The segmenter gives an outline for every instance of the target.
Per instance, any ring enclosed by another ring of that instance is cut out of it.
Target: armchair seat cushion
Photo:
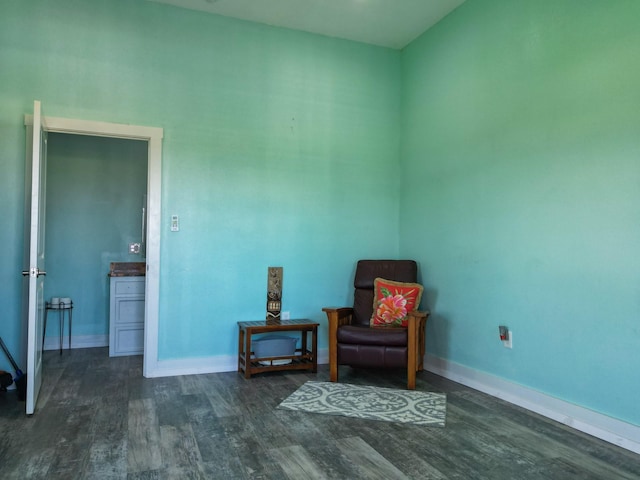
[[[406,328],[373,328],[362,326],[345,325],[337,329],[337,342],[345,344],[362,345],[389,346],[406,346],[408,337]]]
[[[408,348],[399,346],[358,345],[350,344],[338,344],[338,363],[355,367],[376,368],[403,367],[407,367],[407,356]]]

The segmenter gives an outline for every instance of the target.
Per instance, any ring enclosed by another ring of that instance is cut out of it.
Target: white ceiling
[[[261,23],[393,48],[400,50],[466,0],[150,0],[180,7]]]

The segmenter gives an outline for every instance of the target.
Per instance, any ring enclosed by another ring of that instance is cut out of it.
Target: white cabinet
[[[145,276],[117,277],[111,276],[110,281],[110,327],[109,356],[119,356],[143,354],[144,346],[145,282]]]

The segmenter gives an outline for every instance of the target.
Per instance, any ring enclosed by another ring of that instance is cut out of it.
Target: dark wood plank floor
[[[109,358],[107,348],[45,353],[46,379],[35,416],[24,416],[24,402],[18,402],[13,392],[0,393],[0,478],[5,479],[125,479],[466,479],[640,479],[640,456],[427,372],[418,375],[417,390],[446,392],[448,399],[446,428],[428,428],[279,410],[275,407],[307,380],[328,381],[328,369],[322,365],[318,374],[294,373],[270,373],[246,380],[236,372],[151,379],[142,378],[142,357]],[[342,382],[403,388],[405,380],[402,372],[370,372],[341,367]]]

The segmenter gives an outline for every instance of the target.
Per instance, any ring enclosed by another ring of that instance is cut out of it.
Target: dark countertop
[[[146,262],[111,262],[110,266],[110,270],[107,276],[114,277],[144,276],[145,276],[146,272]]]

